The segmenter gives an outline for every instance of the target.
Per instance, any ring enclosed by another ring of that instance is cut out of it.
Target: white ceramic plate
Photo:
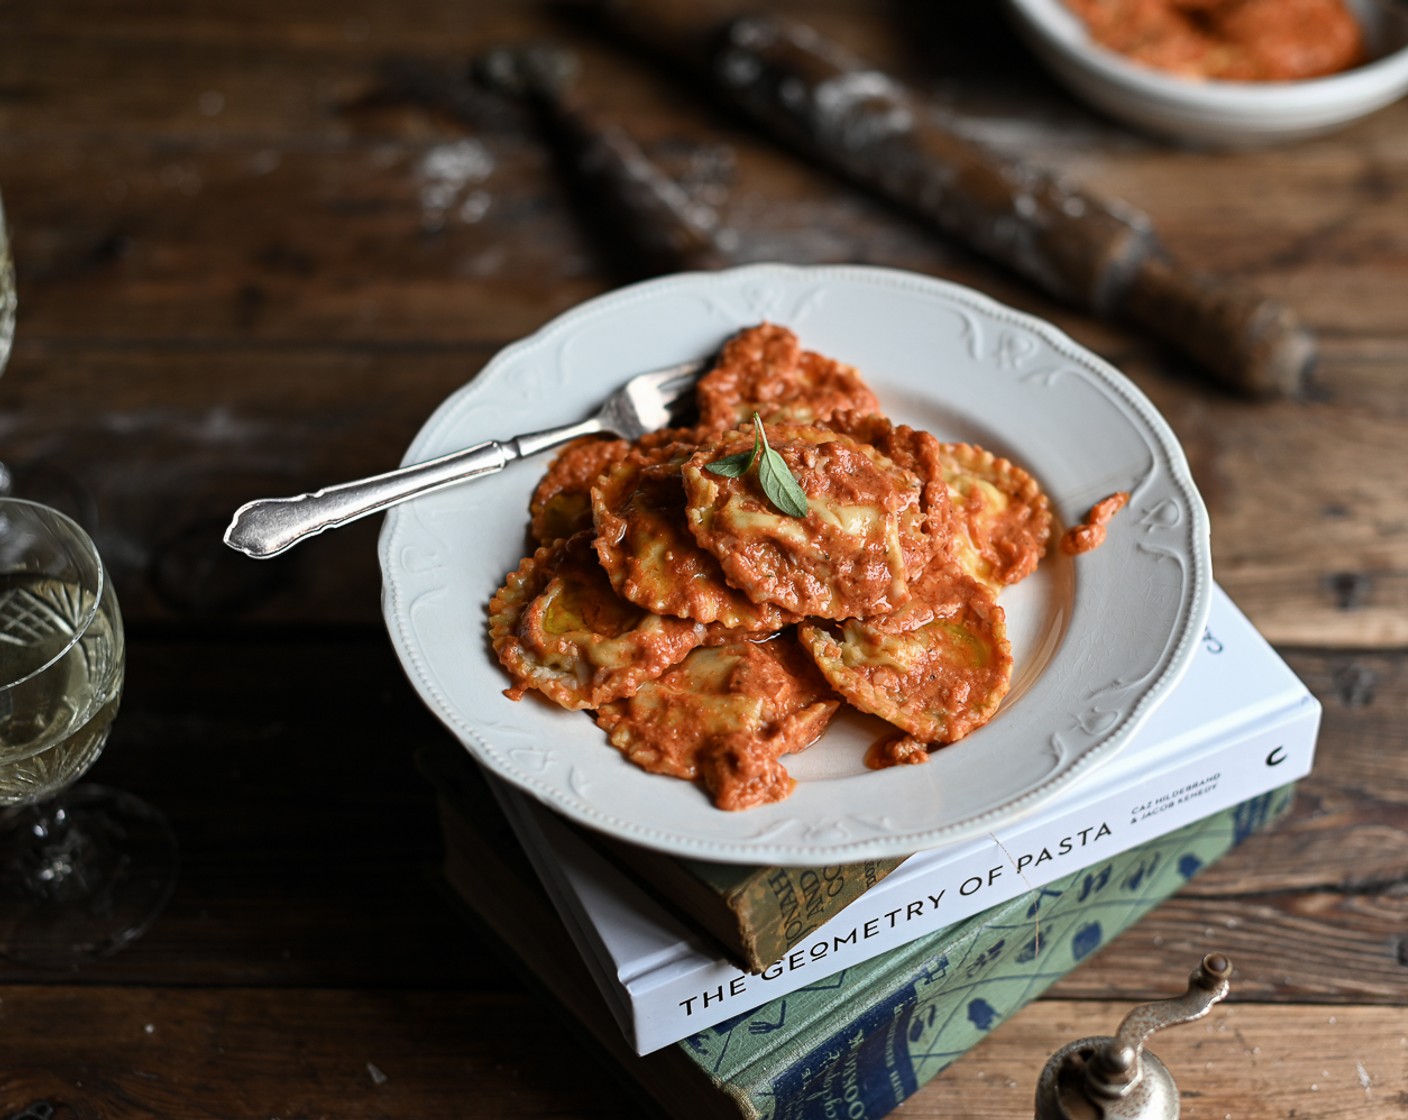
[[[655,849],[725,862],[811,864],[900,855],[993,828],[1024,814],[1121,748],[1186,667],[1206,620],[1211,582],[1207,518],[1180,447],[1148,401],[1122,375],[1053,328],[955,285],[889,269],[758,265],[714,274],[688,274],[645,283],[588,302],[504,351],[434,413],[410,447],[407,462],[581,418],[632,374],[713,353],[735,330],[766,320],[792,326],[807,347],[858,366],[892,418],[946,438],[974,441],[1031,469],[1050,494],[1061,525],[1081,519],[1092,504],[1118,489],[1133,493],[1104,546],[1073,561],[1054,550],[1035,575],[1003,594],[1015,659],[1014,688],[991,723],[922,764],[868,772],[861,756],[885,726],[861,715],[841,720],[811,749],[786,759],[798,787],[784,802],[738,813],[720,812],[694,784],[639,771],[620,756],[587,714],[567,712],[531,694],[518,703],[501,695],[509,683],[487,643],[485,604],[526,551],[527,505],[546,462],[520,462],[494,477],[427,495],[390,512],[380,540],[385,617],[396,651],[419,694],[483,765],[576,821]]]
[[[1297,140],[1334,130],[1387,105],[1408,93],[1408,11],[1394,0],[1347,0],[1365,32],[1371,61],[1344,73],[1311,80],[1288,82],[1196,81],[1141,66],[1092,42],[1079,19],[1059,0],[1007,0],[1007,8],[1019,33],[1055,75],[1086,101],[1113,117],[1157,135],[1211,147],[1249,147]]]

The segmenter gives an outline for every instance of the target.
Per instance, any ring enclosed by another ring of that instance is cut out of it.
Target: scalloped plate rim
[[[1143,393],[1119,372],[1048,323],[961,285],[900,270],[858,265],[818,266],[754,264],[712,273],[689,273],[653,279],[600,295],[558,315],[540,329],[499,351],[472,380],[449,395],[427,420],[404,455],[408,463],[456,446],[451,434],[464,444],[510,431],[463,436],[465,413],[493,399],[507,373],[552,345],[573,340],[603,315],[627,314],[632,306],[681,296],[706,298],[710,291],[785,290],[810,283],[821,293],[849,285],[862,292],[874,288],[916,295],[978,321],[993,322],[1045,345],[1121,410],[1151,445],[1154,474],[1161,463],[1170,475],[1166,487],[1187,503],[1188,523],[1174,549],[1187,574],[1163,654],[1114,723],[1034,785],[974,811],[939,815],[932,825],[890,831],[871,823],[868,835],[852,836],[822,818],[803,826],[811,835],[796,839],[798,824],[779,809],[780,821],[741,838],[732,822],[766,814],[776,806],[734,815],[709,809],[718,826],[688,833],[662,823],[655,811],[644,821],[633,813],[605,812],[585,800],[578,785],[600,779],[580,776],[619,761],[601,733],[580,713],[552,713],[584,721],[585,736],[606,752],[551,780],[517,762],[495,737],[501,730],[449,700],[436,672],[455,672],[443,649],[427,650],[408,619],[410,571],[398,559],[403,549],[424,544],[428,534],[417,510],[438,499],[434,494],[389,511],[378,542],[383,578],[382,606],[388,633],[405,672],[421,698],[486,768],[569,818],[587,826],[669,854],[727,862],[813,864],[896,856],[986,833],[1024,817],[1118,752],[1186,670],[1207,617],[1212,579],[1207,514],[1174,434]],[[701,796],[689,783],[648,775],[622,762],[611,780],[645,785],[641,803]],[[941,767],[942,750],[925,766],[898,769],[928,771]],[[517,750],[549,756],[555,748],[542,745]],[[595,399],[603,398],[618,380],[602,381]],[[879,783],[887,772],[859,775],[859,780]],[[529,465],[509,466],[539,477]],[[623,377],[662,361],[623,371]],[[852,792],[856,780],[840,780]],[[1002,711],[988,727],[1000,726]]]

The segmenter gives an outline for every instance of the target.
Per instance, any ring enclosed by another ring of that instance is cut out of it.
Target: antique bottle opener
[[[1036,1098],[1036,1120],[1176,1120],[1180,1113],[1179,1093],[1170,1072],[1157,1057],[1143,1048],[1147,1038],[1159,1029],[1203,1018],[1228,992],[1232,963],[1222,954],[1208,954],[1191,975],[1187,992],[1182,996],[1138,1006],[1125,1017],[1114,1037],[1091,1037],[1068,1044],[1053,1055],[1040,1076]]]

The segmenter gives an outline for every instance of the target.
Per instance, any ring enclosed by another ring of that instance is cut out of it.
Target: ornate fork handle
[[[499,472],[512,461],[555,447],[578,437],[606,430],[602,420],[594,417],[571,425],[522,435],[508,441],[491,440],[433,459],[362,479],[334,485],[297,496],[254,500],[238,508],[223,538],[228,546],[258,560],[275,556],[307,538],[441,488]]]

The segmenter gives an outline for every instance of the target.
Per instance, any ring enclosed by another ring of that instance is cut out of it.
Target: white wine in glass
[[[17,305],[14,268],[9,244],[8,229],[5,219],[3,200],[0,200],[0,374],[5,369],[13,343],[16,320]]]
[[[0,716],[0,804],[22,804],[45,798],[61,790],[86,770],[101,752],[119,704],[123,679],[122,623],[110,605],[94,598],[81,584],[47,577],[5,575],[0,578],[0,680],[15,682],[6,689],[9,700]]]
[[[34,460],[19,462],[0,458],[0,496],[18,496],[40,501],[84,521],[93,512],[93,502],[91,496],[81,482],[56,464]],[[0,198],[0,375],[4,372],[14,345],[17,316],[16,280],[3,203]]]
[[[13,262],[9,244],[8,228],[5,218],[3,199],[0,199],[0,375],[4,372],[13,344],[15,330],[17,305]],[[10,469],[0,460],[0,495],[10,492],[12,482]]]
[[[125,666],[124,631],[115,593],[98,551],[81,527],[59,512],[34,502],[0,497],[0,956],[37,965],[67,966],[114,951],[143,932],[168,898],[175,876],[175,843],[165,819],[138,798],[99,786],[68,788],[101,754],[122,696]]]

